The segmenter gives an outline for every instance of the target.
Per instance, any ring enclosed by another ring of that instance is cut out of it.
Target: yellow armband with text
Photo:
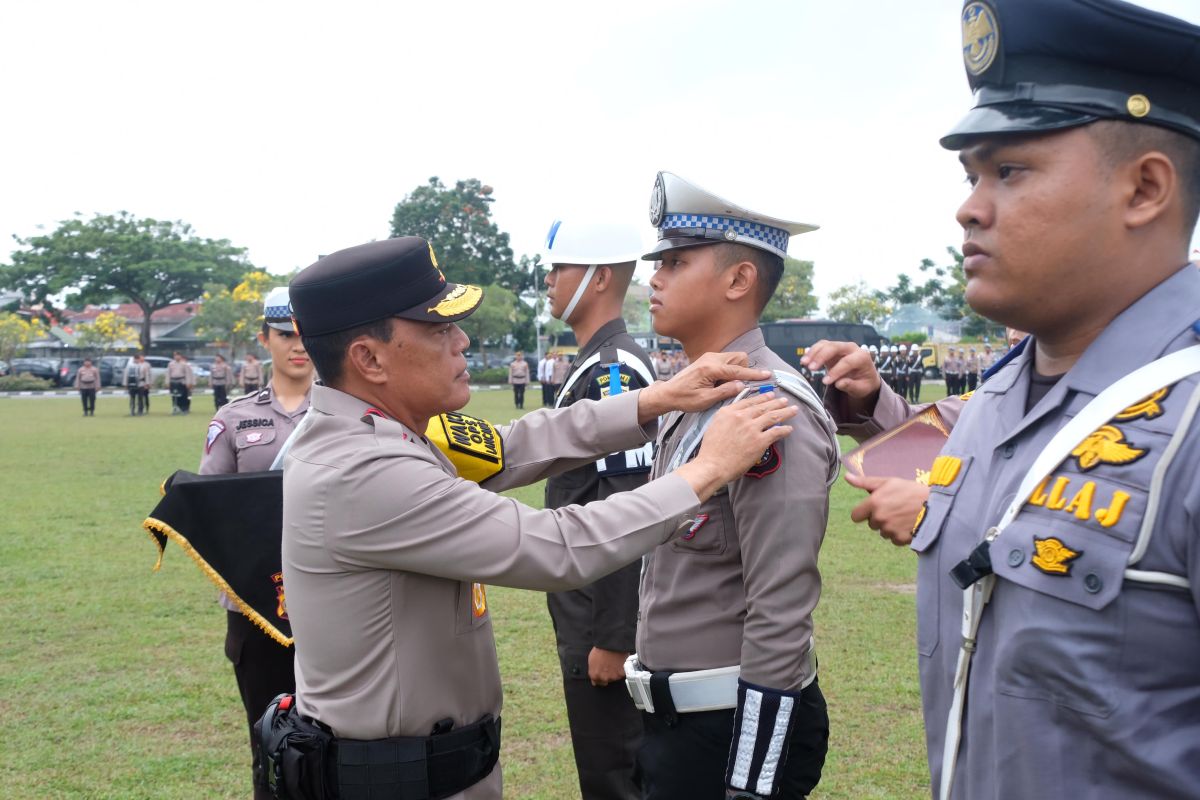
[[[454,465],[460,477],[478,483],[482,482],[500,472],[504,468],[502,440],[496,428],[485,420],[456,412],[438,415],[431,419],[425,433],[427,439],[447,456]]]

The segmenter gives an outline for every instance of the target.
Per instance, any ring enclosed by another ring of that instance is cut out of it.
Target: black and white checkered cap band
[[[285,322],[290,322],[291,318],[291,312],[289,306],[267,306],[264,310],[264,320],[269,323],[274,322],[280,323]]]
[[[732,230],[741,239],[750,239],[765,245],[771,250],[785,257],[790,236],[786,230],[738,218],[710,215],[688,214],[666,214],[660,225],[660,238],[671,238],[675,230],[700,229],[722,232]]]

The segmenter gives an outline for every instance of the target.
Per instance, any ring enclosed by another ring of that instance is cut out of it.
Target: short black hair
[[[1171,160],[1179,177],[1181,202],[1183,207],[1186,233],[1190,239],[1200,213],[1200,141],[1184,134],[1159,126],[1115,120],[1101,120],[1087,126],[1089,132],[1093,135],[1109,165],[1114,168],[1151,151],[1159,151]]]
[[[350,343],[362,335],[388,343],[393,339],[393,318],[387,317],[345,330],[318,336],[302,336],[302,343],[320,379],[327,385],[334,386],[340,382],[343,376],[345,359]]]
[[[719,270],[744,261],[754,264],[757,272],[758,296],[758,312],[761,313],[775,292],[781,280],[784,269],[784,261],[783,257],[759,248],[737,243],[720,243],[715,246],[717,250],[716,259]]]

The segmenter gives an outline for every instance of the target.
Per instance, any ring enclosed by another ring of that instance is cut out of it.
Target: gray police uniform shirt
[[[549,594],[548,599],[558,640],[566,646],[559,651],[566,674],[587,678],[587,652],[593,647],[622,652],[633,652],[637,619],[640,562],[634,562],[581,589]],[[653,445],[647,443],[639,447],[605,456],[599,460],[548,478],[545,490],[545,508],[559,508],[605,498],[619,492],[632,490],[646,483],[653,458]],[[600,327],[577,356],[567,380],[571,387],[559,398],[559,407],[566,407],[582,399],[598,400],[611,395],[609,363],[618,357],[616,351],[620,349],[638,360],[648,375],[655,375],[649,359],[628,333],[623,319],[617,318]],[[642,388],[650,382],[633,367],[621,366],[622,393]],[[587,368],[587,373],[571,383],[574,372],[597,354],[601,360]]]
[[[330,725],[338,736],[360,739],[429,735],[435,723],[447,717],[460,727],[501,711],[501,685],[484,583],[550,591],[585,585],[675,535],[699,505],[687,481],[674,475],[589,506],[536,510],[494,492],[537,481],[557,471],[579,467],[601,454],[637,446],[653,433],[637,424],[637,391],[596,402],[582,401],[562,411],[536,410],[499,430],[505,469],[479,485],[461,479],[445,455],[402,423],[367,414],[368,403],[320,384],[313,389],[311,417],[285,458],[282,556],[289,615],[295,637],[298,709]],[[498,770],[456,797],[499,799],[502,791]]]
[[[1200,425],[1186,432],[1166,477],[1157,513],[1147,521],[1148,486],[1200,383],[1195,375],[1127,409],[1085,440],[1048,478],[989,549],[998,581],[983,616],[971,669],[954,798],[1195,798],[1200,796],[1200,447]],[[1103,389],[1149,361],[1198,342],[1191,328],[1200,312],[1200,273],[1189,264],[1132,305],[1113,321],[1041,401],[1026,414],[1033,348],[1028,349],[974,392],[942,453],[959,464],[951,480],[934,487],[911,547],[918,553],[918,646],[932,785],[937,787],[961,633],[962,593],[947,573],[981,541],[988,527],[998,522],[1035,458],[1059,429]],[[1144,522],[1151,537],[1133,567],[1185,577],[1188,590],[1132,581],[1125,577]]]
[[[813,629],[812,616],[820,595],[821,582],[817,564],[828,516],[828,490],[838,471],[839,455],[831,423],[802,404],[791,435],[774,445],[745,476],[729,484],[702,505],[689,528],[655,550],[646,561],[641,587],[637,648],[640,663],[651,670],[687,671],[741,665],[741,679],[759,686],[782,691],[799,691],[810,673],[809,649]],[[651,478],[661,475],[701,415],[674,413],[662,422]],[[761,330],[755,328],[732,341],[724,350],[748,352],[750,367],[796,372],[766,347]]]
[[[138,387],[148,387],[151,379],[151,368],[149,363],[144,361],[138,362],[132,360],[127,363],[124,372],[123,384],[129,385],[132,377]]]
[[[271,385],[257,393],[233,400],[217,411],[209,425],[199,469],[199,474],[223,474],[265,471],[269,469],[281,448],[309,409],[311,392],[293,412],[285,410],[274,395]],[[223,592],[219,595],[221,606],[231,611],[239,610]]]

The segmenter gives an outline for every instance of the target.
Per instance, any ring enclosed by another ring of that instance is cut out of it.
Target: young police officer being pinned
[[[646,485],[585,506],[537,510],[495,493],[646,443],[662,413],[708,407],[739,392],[739,379],[764,379],[766,371],[745,368],[746,354],[711,354],[670,381],[557,410],[539,409],[502,428],[458,412],[469,401],[468,338],[456,324],[484,302],[480,288],[447,282],[428,243],[418,237],[402,237],[339,250],[305,269],[290,283],[293,316],[323,384],[313,387],[311,411],[284,461],[282,559],[289,617],[296,646],[296,700],[279,701],[264,718],[268,731],[303,728],[311,734],[279,761],[286,781],[297,770],[322,769],[342,797],[499,799],[501,686],[484,583],[557,591],[588,584],[693,526],[699,506],[791,431],[792,406],[770,395],[750,398],[721,410],[697,459]],[[303,796],[326,797],[321,786]]]
[[[1187,258],[1200,204],[1200,27],[1115,0],[971,0],[962,8],[963,54],[976,105],[941,144],[958,153],[972,188],[957,216],[963,227],[967,302],[980,314],[1031,333],[967,401],[944,449],[911,542],[918,558],[918,645],[930,767],[935,794],[942,798],[1194,798],[1200,796],[1200,432],[1194,419],[1200,400],[1200,274]]]
[[[644,566],[636,656],[626,664],[629,688],[644,713],[645,735],[639,761],[647,800],[724,798],[805,797],[819,781],[827,747],[828,716],[817,678],[811,619],[821,591],[817,560],[827,521],[829,486],[837,475],[839,455],[832,424],[812,388],[766,346],[757,321],[780,279],[790,236],[812,230],[814,226],[771,218],[734,205],[669,173],[659,173],[652,193],[651,220],[659,229],[659,242],[646,259],[660,262],[651,281],[650,309],[656,334],[676,338],[693,360],[704,352],[747,351],[752,365],[774,371],[769,381],[799,405],[793,433],[762,452],[756,463],[704,503],[691,526],[652,552]],[[708,444],[706,427],[711,410],[669,416],[661,425],[652,477],[665,474]]]
[[[273,368],[270,383],[257,393],[239,398],[219,408],[209,425],[199,472],[203,474],[243,473],[269,470],[279,451],[308,410],[313,367],[291,322],[287,287],[279,287],[269,291],[264,304],[264,321],[258,339],[271,355]],[[276,695],[294,690],[293,650],[276,642],[251,622],[224,592],[219,600],[227,612],[226,656],[231,660],[250,727]],[[251,749],[256,769],[262,760],[251,733]],[[256,788],[256,796],[265,798],[270,796],[263,788]]]
[[[641,795],[634,778],[636,754],[641,740],[642,722],[624,683],[624,662],[634,649],[637,618],[640,562],[634,562],[581,589],[547,595],[556,636],[582,800],[634,800]],[[584,398],[595,400],[645,387],[655,380],[649,357],[627,332],[620,312],[637,262],[643,252],[640,231],[633,225],[568,220],[555,222],[548,235],[545,262],[551,266],[545,278],[550,314],[570,325],[580,349],[554,404],[563,409]],[[597,500],[645,484],[653,456],[651,443],[610,455],[547,480],[545,508],[560,508]]]

